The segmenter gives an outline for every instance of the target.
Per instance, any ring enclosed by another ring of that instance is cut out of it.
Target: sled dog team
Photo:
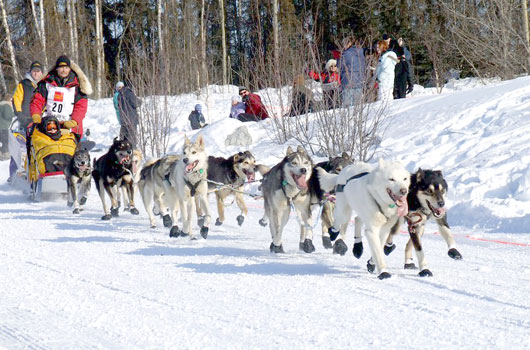
[[[384,257],[396,249],[392,239],[406,221],[410,237],[405,250],[405,269],[416,269],[412,256],[412,247],[416,252],[421,276],[431,276],[423,250],[421,240],[426,222],[432,217],[436,220],[441,235],[448,245],[448,255],[455,260],[462,259],[448,225],[445,204],[447,185],[441,171],[419,169],[411,175],[399,162],[379,160],[377,164],[355,162],[346,154],[315,165],[305,150],[299,145],[295,151],[289,147],[283,160],[271,168],[257,163],[251,152],[240,152],[227,158],[207,156],[203,136],[199,135],[193,143],[186,136],[181,155],[170,155],[148,161],[140,171],[141,153],[134,150],[128,141],[115,138],[108,152],[90,164],[90,157],[87,151],[77,150],[66,172],[69,196],[68,204],[74,207],[74,213],[78,215],[90,189],[90,176],[94,179],[104,210],[103,221],[119,215],[120,192],[123,192],[124,208],[134,215],[139,214],[134,201],[135,188],[138,187],[152,227],[156,227],[155,216],[161,215],[164,227],[170,228],[169,236],[197,238],[192,229],[192,216],[197,215],[200,235],[206,240],[211,222],[208,193],[215,192],[218,214],[215,225],[222,225],[225,220],[224,199],[232,193],[241,212],[236,219],[239,225],[243,225],[247,212],[244,196],[244,184],[255,181],[255,173],[259,172],[263,177],[261,188],[264,201],[264,217],[258,221],[263,226],[269,226],[272,240],[270,247],[271,253],[284,253],[282,234],[292,210],[300,226],[299,248],[308,254],[314,251],[312,209],[318,207],[321,221],[323,246],[343,256],[348,250],[345,240],[347,227],[355,211],[353,256],[360,258],[363,252],[361,232],[364,227],[371,254],[366,266],[369,272],[377,271],[379,279],[390,278]],[[109,210],[105,200],[105,193],[110,197],[111,205]],[[177,224],[179,210],[182,224],[181,229]]]

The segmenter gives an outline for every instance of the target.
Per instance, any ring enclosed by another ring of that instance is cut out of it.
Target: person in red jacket
[[[340,74],[339,74],[337,66],[337,62],[334,58],[327,61],[325,67],[325,71],[319,74],[311,70],[308,75],[316,81],[321,81],[322,85],[323,96],[323,100],[328,109],[334,108],[340,105],[340,97],[339,90],[341,82]]]
[[[83,120],[87,111],[88,98],[86,97],[92,93],[92,88],[86,76],[79,67],[66,56],[64,55],[58,58],[55,65],[45,78],[40,81],[37,88],[30,105],[30,110],[32,118],[34,124],[40,124],[43,117],[54,116],[59,122],[62,129],[69,129],[77,135],[79,140],[83,134]]]
[[[256,121],[263,120],[269,118],[269,116],[263,104],[259,95],[252,93],[245,87],[239,87],[239,94],[246,105],[245,113],[239,114],[237,119],[244,122],[249,121]]]

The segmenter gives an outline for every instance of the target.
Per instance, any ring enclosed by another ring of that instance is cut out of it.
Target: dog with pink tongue
[[[383,249],[385,243],[392,227],[397,223],[399,218],[408,214],[407,196],[410,183],[410,174],[400,162],[380,160],[375,164],[371,164],[359,162],[346,167],[337,175],[327,173],[322,169],[317,169],[321,187],[325,191],[336,190],[336,205],[333,213],[334,225],[329,229],[330,237],[334,241],[340,234],[340,239],[336,240],[333,248],[335,253],[343,254],[348,249],[344,241],[347,227],[352,215],[352,210],[356,212],[355,223],[355,243],[353,252],[356,257],[362,255],[361,231],[363,224],[365,228],[365,234],[369,243],[372,256],[367,263],[368,272],[374,272],[377,267],[379,280],[391,277],[387,270]]]

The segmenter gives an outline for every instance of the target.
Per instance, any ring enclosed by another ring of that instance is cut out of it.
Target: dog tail
[[[321,187],[323,191],[328,192],[332,191],[335,188],[338,175],[336,174],[331,174],[327,172],[322,168],[317,166],[316,171],[317,169],[317,175],[319,180],[320,186]]]
[[[256,170],[263,176],[269,172],[271,168],[265,165],[261,164],[257,164],[256,166]]]

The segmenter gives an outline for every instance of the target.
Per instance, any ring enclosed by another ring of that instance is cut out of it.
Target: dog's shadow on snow
[[[175,264],[177,268],[191,269],[198,273],[213,274],[236,274],[243,273],[265,275],[313,275],[344,274],[344,271],[333,268],[329,266],[316,263],[300,264],[295,264],[278,261],[265,261],[263,260],[283,258],[285,255],[275,256],[263,250],[237,248],[231,247],[181,247],[151,246],[151,247],[139,249],[125,254],[149,256],[178,256],[182,257],[193,256],[215,256],[231,258],[236,257],[249,259],[249,263],[244,265],[218,262],[212,263],[191,263]],[[260,259],[257,263],[255,259]]]
[[[59,237],[52,239],[44,239],[43,241],[51,242],[56,243],[70,243],[74,242],[95,243],[93,242],[102,243],[113,243],[132,242],[136,242],[136,240],[131,240],[117,237],[101,236],[87,236],[85,237]]]

